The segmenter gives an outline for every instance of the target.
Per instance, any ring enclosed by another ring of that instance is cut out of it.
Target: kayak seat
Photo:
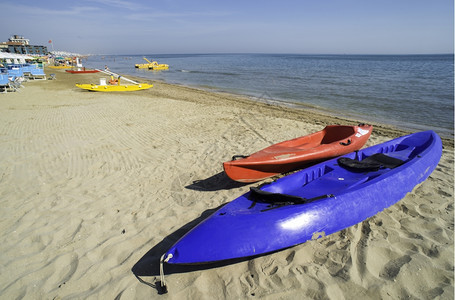
[[[262,190],[256,187],[251,187],[249,199],[253,201],[273,204],[277,205],[302,204],[309,203],[318,200],[335,197],[335,195],[346,190],[362,184],[371,179],[371,176],[359,173],[353,173],[346,170],[340,172],[334,174],[329,174],[320,177],[306,184],[299,190],[291,191],[292,194],[285,194],[278,192],[274,192]],[[326,194],[320,194],[322,190]]]
[[[337,160],[339,166],[340,166],[351,171],[365,172],[369,172],[378,171],[379,169],[386,168],[392,169],[399,166],[403,164],[404,160],[381,153],[377,153],[366,158],[360,161],[355,159],[353,159],[346,157],[342,157]]]
[[[343,126],[345,127],[331,128],[325,131],[325,134],[320,143],[321,144],[330,144],[335,142],[342,141],[351,136],[355,134],[354,128],[353,128],[349,126]]]

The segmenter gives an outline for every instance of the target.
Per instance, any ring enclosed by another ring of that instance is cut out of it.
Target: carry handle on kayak
[[[333,197],[335,196],[332,194],[328,194],[315,197],[309,199],[287,194],[275,193],[264,191],[256,187],[251,187],[250,190],[252,197],[258,198],[264,202],[274,204],[302,204],[307,203],[318,200]]]
[[[346,146],[350,145],[352,143],[351,139],[348,139],[346,143],[344,142],[340,142],[341,145]]]

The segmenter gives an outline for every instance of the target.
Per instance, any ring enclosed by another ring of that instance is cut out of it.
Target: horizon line
[[[455,57],[455,52],[439,53],[403,53],[399,54],[389,53],[352,53],[300,53],[284,52],[280,53],[264,52],[186,52],[188,53],[183,52],[181,53],[153,53],[131,54],[85,54],[88,55],[102,55],[109,56],[107,55],[129,56],[152,55],[242,55],[246,54],[267,55],[309,55],[336,56],[334,55],[341,56],[348,55],[355,56],[410,56],[436,55],[454,55]]]

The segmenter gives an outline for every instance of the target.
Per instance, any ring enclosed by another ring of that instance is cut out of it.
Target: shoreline
[[[270,99],[270,104],[256,97],[222,91],[210,91],[212,90],[182,84],[168,83],[163,80],[153,80],[139,76],[128,75],[128,78],[140,82],[154,84],[158,83],[162,85],[177,88],[181,88],[183,92],[190,92],[195,93],[202,92],[215,95],[219,95],[220,99],[231,101],[237,101],[241,103],[247,103],[251,106],[264,106],[288,113],[293,116],[292,120],[297,120],[299,115],[305,118],[308,118],[310,122],[318,124],[321,122],[330,123],[330,119],[334,122],[344,122],[351,125],[361,123],[367,123],[375,126],[375,129],[380,130],[382,134],[390,134],[391,137],[397,137],[419,131],[419,130],[397,125],[384,123],[376,121],[369,121],[363,120],[360,116],[344,117],[323,108],[319,108],[308,104],[285,102],[280,100]],[[109,77],[105,74],[95,73],[96,74],[75,75],[86,81],[80,83],[97,83],[101,77]],[[449,147],[454,148],[454,138],[440,135],[443,145]],[[169,96],[166,93],[162,96]],[[280,117],[286,117],[284,114]],[[320,122],[316,119],[322,120]],[[154,86],[151,91],[156,87]]]
[[[189,87],[148,80],[154,87],[139,92],[111,93],[91,92],[76,88],[75,83],[97,83],[102,74],[75,75],[60,70],[44,70],[57,75],[55,80],[25,82],[20,92],[0,94],[0,158],[3,166],[0,178],[0,204],[2,208],[0,243],[2,271],[0,293],[7,299],[26,298],[51,299],[84,298],[135,299],[232,299],[258,298],[265,299],[299,298],[344,299],[365,298],[454,298],[454,230],[453,226],[454,166],[453,139],[446,139],[440,163],[428,179],[394,205],[363,222],[331,235],[267,255],[212,267],[164,267],[169,294],[157,295],[160,257],[177,239],[219,207],[261,183],[239,184],[229,180],[223,171],[222,163],[237,154],[248,154],[275,143],[311,133],[333,123],[356,124],[361,121],[336,118],[305,110],[299,110],[253,101],[243,96],[205,91]],[[375,124],[375,128],[365,147],[407,134],[391,126]]]
[[[335,109],[329,104],[324,107],[313,101],[306,99],[305,103],[299,102],[304,98],[303,94],[301,97],[279,98],[270,99],[271,102],[290,107],[301,107],[304,109],[310,108],[319,111],[321,114],[334,116],[343,119],[364,119],[369,120],[365,123],[387,124],[401,130],[408,132],[422,131],[431,129],[435,131],[442,137],[450,139],[454,139],[453,124],[446,122],[450,116],[443,112],[431,111],[436,117],[433,119],[438,119],[438,115],[442,117],[444,123],[434,122],[425,122],[429,120],[428,115],[424,116],[410,110],[407,118],[403,119],[401,113],[395,114],[396,109],[395,104],[388,108],[383,109],[390,109],[390,114],[386,114],[381,110],[377,111],[381,116],[374,112],[374,106],[363,114],[360,109],[358,113],[352,113],[358,109],[348,107],[344,105],[339,106],[345,108]],[[126,69],[124,64],[118,66],[126,74],[133,76],[141,77],[145,80],[157,80],[161,82],[165,82],[169,79],[168,83],[181,85],[212,92],[224,92],[247,97],[255,101],[263,99],[267,102],[269,94],[259,91],[255,92],[248,89],[237,89],[230,87],[223,87],[211,86],[210,83],[199,85],[194,82],[190,83],[179,75],[175,75],[170,73],[166,75],[150,75],[150,71],[141,72],[134,69]],[[118,56],[119,61],[122,58],[134,61],[134,57],[128,56],[126,57]],[[180,68],[172,71],[180,74]],[[369,104],[372,100],[362,101]],[[343,99],[350,103],[350,98]],[[364,106],[362,103],[354,106]],[[423,126],[422,121],[428,124]],[[175,83],[176,80],[182,83]],[[396,117],[389,117],[393,114]],[[432,103],[427,103],[432,107]],[[388,55],[392,57],[397,55]],[[113,55],[112,57],[118,57]],[[314,102],[313,104],[308,102]],[[199,72],[200,70],[194,72]]]
[[[148,80],[144,78],[131,76],[133,78],[140,79],[145,82],[165,84],[165,85],[182,87],[201,92],[201,91],[209,93],[219,94],[221,98],[225,98],[229,101],[235,100],[240,102],[244,101],[251,102],[249,105],[253,106],[258,105],[264,105],[272,110],[283,111],[283,113],[289,113],[289,115],[296,116],[291,118],[297,121],[299,114],[311,122],[317,124],[321,122],[330,123],[330,119],[334,122],[343,122],[349,124],[367,123],[373,125],[380,130],[382,134],[390,134],[390,136],[396,137],[414,132],[421,131],[419,130],[397,125],[384,123],[376,121],[367,121],[359,116],[342,116],[324,108],[316,107],[306,104],[285,102],[280,100],[266,99],[271,101],[268,102],[252,96],[237,94],[221,91],[211,91],[206,89],[190,86],[171,83],[167,83],[163,81],[158,81]],[[446,136],[440,136],[445,146],[454,148],[454,138]],[[286,115],[280,116],[286,118]],[[320,122],[316,119],[322,120]]]
[[[220,99],[228,101],[236,101],[247,104],[253,108],[256,106],[266,107],[271,110],[282,111],[280,117],[296,120],[301,116],[307,121],[316,124],[325,123],[330,124],[332,119],[332,123],[337,124],[345,123],[351,125],[362,123],[374,125],[375,131],[378,130],[381,134],[393,137],[397,137],[419,131],[424,131],[397,125],[384,123],[376,121],[366,121],[358,116],[346,117],[342,116],[323,108],[315,107],[309,104],[285,102],[280,100],[268,99],[271,102],[263,101],[256,97],[222,91],[213,91],[206,89],[182,84],[168,83],[163,80],[151,80],[144,77],[136,76],[128,76],[136,81],[154,84],[158,83],[172,87],[178,88],[182,88],[183,91],[195,93],[202,92],[210,94],[219,95]],[[454,137],[445,136],[439,135],[445,147],[454,148]],[[285,114],[289,114],[288,118]],[[162,96],[169,96],[165,94]]]
[[[408,134],[413,132],[430,130],[424,126],[419,126],[416,124],[408,125],[398,122],[385,123],[371,117],[367,118],[371,120],[363,119],[362,116],[344,111],[338,113],[327,108],[300,102],[283,99],[263,98],[235,92],[224,91],[220,88],[212,87],[207,87],[207,88],[182,84],[168,83],[163,80],[154,80],[158,82],[165,84],[187,87],[191,89],[212,93],[225,94],[229,96],[236,96],[247,99],[247,100],[272,106],[276,106],[293,110],[314,113],[321,116],[349,122],[356,122],[356,120],[362,120],[362,122],[402,132],[404,134]],[[453,143],[449,141],[454,139],[453,133],[449,129],[438,127],[434,129],[442,139],[446,140],[444,143],[453,147]],[[152,82],[154,81],[144,77],[136,77],[134,78]],[[441,132],[437,132],[438,129]]]

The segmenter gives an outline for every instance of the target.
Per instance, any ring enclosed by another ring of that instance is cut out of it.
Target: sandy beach
[[[96,93],[78,89],[74,84],[96,82],[107,75],[73,75],[60,70],[46,70],[46,74],[56,73],[56,80],[26,82],[20,92],[0,94],[0,177],[1,225],[0,229],[1,275],[0,299],[11,299],[454,299],[454,157],[453,140],[444,139],[443,155],[438,166],[429,178],[396,204],[366,221],[332,235],[265,256],[228,264],[198,267],[165,267],[169,293],[158,295],[159,257],[182,235],[221,205],[234,199],[258,184],[242,185],[229,180],[223,173],[222,163],[237,154],[249,154],[274,143],[315,132],[331,124],[356,124],[366,120],[345,120],[311,111],[254,102],[245,97],[156,82],[150,90],[128,93]],[[366,147],[409,133],[387,125],[373,124],[375,128]]]

